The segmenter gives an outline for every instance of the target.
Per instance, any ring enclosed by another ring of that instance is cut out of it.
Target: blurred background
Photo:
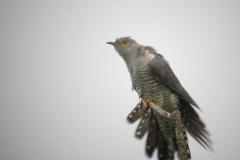
[[[208,159],[217,160],[236,159],[239,155],[240,141],[239,136],[240,132],[239,117],[240,109],[239,84],[240,52],[240,1],[234,0],[205,0],[197,1],[183,0],[179,1],[147,0],[116,1],[104,0],[45,0],[39,1],[21,0],[1,0],[0,5],[0,131],[0,154],[1,160],[37,160],[50,159],[64,160],[123,159],[127,160],[138,159],[148,160],[145,154],[145,147],[146,137],[140,141],[133,136],[138,124],[127,124],[126,117],[139,101],[137,94],[131,90],[131,80],[125,64],[121,57],[117,54],[112,46],[105,44],[109,41],[115,41],[116,37],[130,36],[140,44],[152,46],[168,60],[174,72],[185,88],[199,105],[203,112],[198,112],[210,131],[214,146],[215,152],[207,151],[189,136],[190,149],[194,160]],[[153,160],[157,159],[155,154]]]

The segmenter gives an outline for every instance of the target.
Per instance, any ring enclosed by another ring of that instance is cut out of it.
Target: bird
[[[148,132],[146,147],[146,153],[148,157],[152,157],[154,150],[158,149],[158,160],[173,160],[175,152],[179,152],[186,151],[186,154],[182,157],[177,157],[182,160],[191,159],[191,155],[187,138],[187,131],[203,148],[212,150],[211,143],[208,132],[205,125],[194,108],[201,109],[181,84],[177,77],[176,77],[169,64],[165,59],[162,54],[160,54],[152,47],[139,44],[133,39],[130,37],[123,37],[115,39],[115,42],[107,42],[107,44],[113,45],[117,53],[122,57],[125,62],[131,78],[132,86],[132,90],[136,91],[140,99],[144,100],[145,104],[141,100],[127,117],[127,118],[130,123],[134,123],[141,118],[140,122],[135,133],[136,137],[141,139]],[[182,148],[177,142],[175,128],[173,120],[166,118],[148,106],[151,101],[166,112],[173,113],[176,109],[180,111],[180,120],[183,125],[183,129],[180,134],[184,137],[186,144],[185,142]]]

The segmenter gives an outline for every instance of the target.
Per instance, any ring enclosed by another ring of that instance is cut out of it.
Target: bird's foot
[[[147,99],[145,100],[147,107],[149,104],[149,102],[153,102],[153,100],[151,99]]]

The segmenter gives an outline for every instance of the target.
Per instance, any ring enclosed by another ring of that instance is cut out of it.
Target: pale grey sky
[[[110,45],[105,44],[109,41],[114,41],[117,37],[130,36],[140,44],[152,46],[167,59],[178,78],[203,111],[200,115],[212,135],[211,138],[214,142],[215,153],[205,150],[189,136],[192,159],[197,160],[207,159],[216,160],[237,159],[239,155],[238,150],[240,146],[240,121],[239,117],[240,109],[240,98],[239,94],[240,70],[240,1],[234,0],[203,0],[199,1],[181,0],[164,1],[160,0],[123,0],[119,1],[101,0],[72,0],[62,1],[52,0],[32,1],[2,0],[0,4],[0,115],[0,156],[2,160],[41,160],[46,159],[67,160],[92,160],[97,159],[110,160],[114,159],[134,160],[148,160],[144,153],[146,137],[140,141],[133,136],[138,123],[131,125],[126,122],[126,117],[139,101],[137,94],[131,91],[131,81],[125,63]],[[156,160],[156,155],[151,159]]]

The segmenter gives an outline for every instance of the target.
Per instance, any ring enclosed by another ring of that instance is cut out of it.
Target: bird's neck
[[[132,47],[127,50],[126,50],[123,52],[120,51],[119,53],[124,60],[128,68],[129,72],[132,70],[133,66],[133,64],[134,60],[135,60],[144,53],[145,48],[146,47],[138,44],[137,45],[137,46]]]

